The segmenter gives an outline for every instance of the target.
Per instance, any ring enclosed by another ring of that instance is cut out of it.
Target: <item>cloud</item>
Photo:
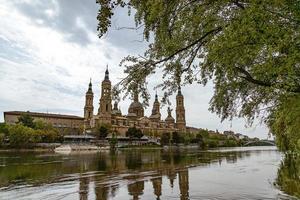
[[[0,0],[0,89],[1,93],[0,100],[0,112],[11,110],[28,110],[46,112],[55,112],[69,114],[83,115],[84,97],[91,76],[94,93],[95,114],[99,106],[100,88],[106,66],[108,64],[112,83],[115,84],[124,76],[123,69],[119,67],[120,60],[129,54],[142,54],[148,44],[144,42],[136,42],[142,39],[141,30],[131,30],[125,29],[117,30],[121,27],[134,27],[133,17],[127,17],[127,10],[120,10],[112,19],[113,25],[108,34],[100,40],[97,36],[96,30],[97,24],[96,17],[98,6],[94,0],[12,0],[8,1]],[[222,131],[231,129],[237,132],[246,133],[252,136],[266,136],[267,131],[264,126],[245,128],[243,119],[221,123],[219,117],[208,111],[208,103],[213,91],[212,84],[205,87],[198,85],[194,85],[181,88],[185,96],[186,116],[188,125]],[[149,79],[149,88],[153,97],[156,92],[152,89],[162,75],[159,73]],[[127,99],[120,104],[123,114],[127,114],[127,110],[131,100]],[[167,116],[166,107],[162,107],[162,119]],[[150,106],[145,113],[150,115],[153,99],[151,99]],[[171,99],[173,108],[175,105],[175,94]],[[158,95],[162,95],[162,91],[158,91]],[[0,115],[1,122],[4,115]]]

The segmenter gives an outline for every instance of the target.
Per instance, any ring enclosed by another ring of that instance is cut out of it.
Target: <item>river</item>
[[[78,199],[82,200],[131,199],[153,199],[170,200],[179,199],[183,200],[208,199],[292,199],[292,197],[279,190],[275,183],[278,169],[282,159],[282,154],[273,147],[243,147],[239,148],[228,148],[205,151],[192,149],[178,150],[166,150],[158,149],[138,150],[134,149],[126,150],[120,150],[114,153],[106,152],[64,155],[54,153],[20,152],[0,152],[0,200],[74,200]]]

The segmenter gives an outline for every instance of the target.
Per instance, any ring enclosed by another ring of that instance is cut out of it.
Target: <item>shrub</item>
[[[22,115],[18,118],[18,122],[16,123],[21,124],[22,124],[22,125],[27,127],[34,128],[35,126],[34,119],[27,113],[23,113],[25,114],[20,114]]]
[[[33,129],[19,124],[12,126],[9,127],[9,131],[8,138],[9,136],[10,145],[16,147],[27,147],[31,145],[29,144],[36,142],[37,138],[38,138]]]
[[[9,131],[8,128],[9,126],[5,123],[0,123],[0,133],[4,133],[2,134],[7,135]]]
[[[170,133],[163,133],[161,136],[161,144],[164,145],[168,145],[170,142]]]
[[[139,138],[143,137],[143,134],[141,130],[136,128],[137,127],[131,127],[127,130],[126,135],[127,137],[134,138]]]

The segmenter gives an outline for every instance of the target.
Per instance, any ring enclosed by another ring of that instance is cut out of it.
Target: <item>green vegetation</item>
[[[18,119],[18,122],[17,123],[30,128],[35,128],[36,123],[35,125],[34,120],[29,114],[26,113],[23,113]]]
[[[105,139],[109,134],[110,133],[112,132],[112,128],[111,125],[103,123],[104,124],[101,124],[95,127],[92,132],[93,132],[93,134],[96,138],[101,139]]]
[[[126,133],[126,136],[130,138],[137,138],[141,139],[139,138],[143,137],[143,134],[141,130],[135,127],[132,127],[128,128],[128,129]]]
[[[112,133],[112,138],[109,140],[110,148],[113,152],[114,151],[116,150],[118,141],[115,133]]]
[[[62,142],[63,137],[57,129],[53,128],[51,124],[48,124],[42,121],[35,121],[32,124],[30,118],[25,118],[21,119],[22,122],[15,125],[8,125],[4,123],[0,123],[0,147],[4,147],[21,148],[28,148],[32,147],[36,143],[43,143]],[[23,119],[27,119],[24,122]]]
[[[285,191],[289,194],[291,194],[299,198],[300,198],[300,156],[298,155],[294,155],[288,154],[290,155],[286,155],[281,164],[277,174],[278,174],[276,182],[276,184],[281,190]]]
[[[276,138],[280,150],[298,150],[300,133],[299,124],[300,113],[298,109],[292,111],[294,105],[299,108],[300,90],[300,72],[299,68],[300,52],[299,44],[300,40],[300,1],[274,0],[233,1],[229,0],[212,1],[208,0],[192,1],[175,0],[171,1],[151,0],[135,1],[114,0],[98,1],[100,7],[98,15],[98,32],[100,38],[106,33],[111,25],[111,16],[117,11],[116,7],[126,7],[130,10],[134,9],[136,28],[143,31],[143,39],[151,43],[143,56],[129,56],[123,59],[120,64],[125,67],[126,78],[117,85],[115,95],[123,91],[127,95],[138,89],[147,104],[149,97],[149,93],[147,89],[147,78],[157,71],[163,71],[162,79],[158,86],[167,91],[164,100],[168,101],[167,97],[176,91],[178,85],[198,83],[206,85],[209,80],[214,84],[214,93],[210,102],[210,111],[214,112],[220,116],[222,120],[237,117],[245,117],[250,125],[258,115],[265,121]]]
[[[164,145],[168,145],[173,144],[171,145],[185,144],[183,145],[197,144],[203,149],[207,148],[226,147],[232,147],[241,146],[245,141],[237,139],[231,138],[227,138],[226,135],[221,134],[202,129],[197,134],[187,133],[183,133],[173,132],[172,134],[168,133],[163,133],[161,137],[161,144]]]

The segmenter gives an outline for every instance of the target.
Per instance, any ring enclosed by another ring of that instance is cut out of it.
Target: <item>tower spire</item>
[[[157,91],[156,89],[155,100],[156,101],[158,101],[158,98]]]
[[[88,88],[88,92],[92,92],[92,84],[91,79],[90,77],[89,87]]]
[[[181,86],[179,84],[178,89],[178,95],[182,95],[181,90]]]
[[[105,76],[105,80],[109,80],[109,76],[108,65],[106,67]]]

